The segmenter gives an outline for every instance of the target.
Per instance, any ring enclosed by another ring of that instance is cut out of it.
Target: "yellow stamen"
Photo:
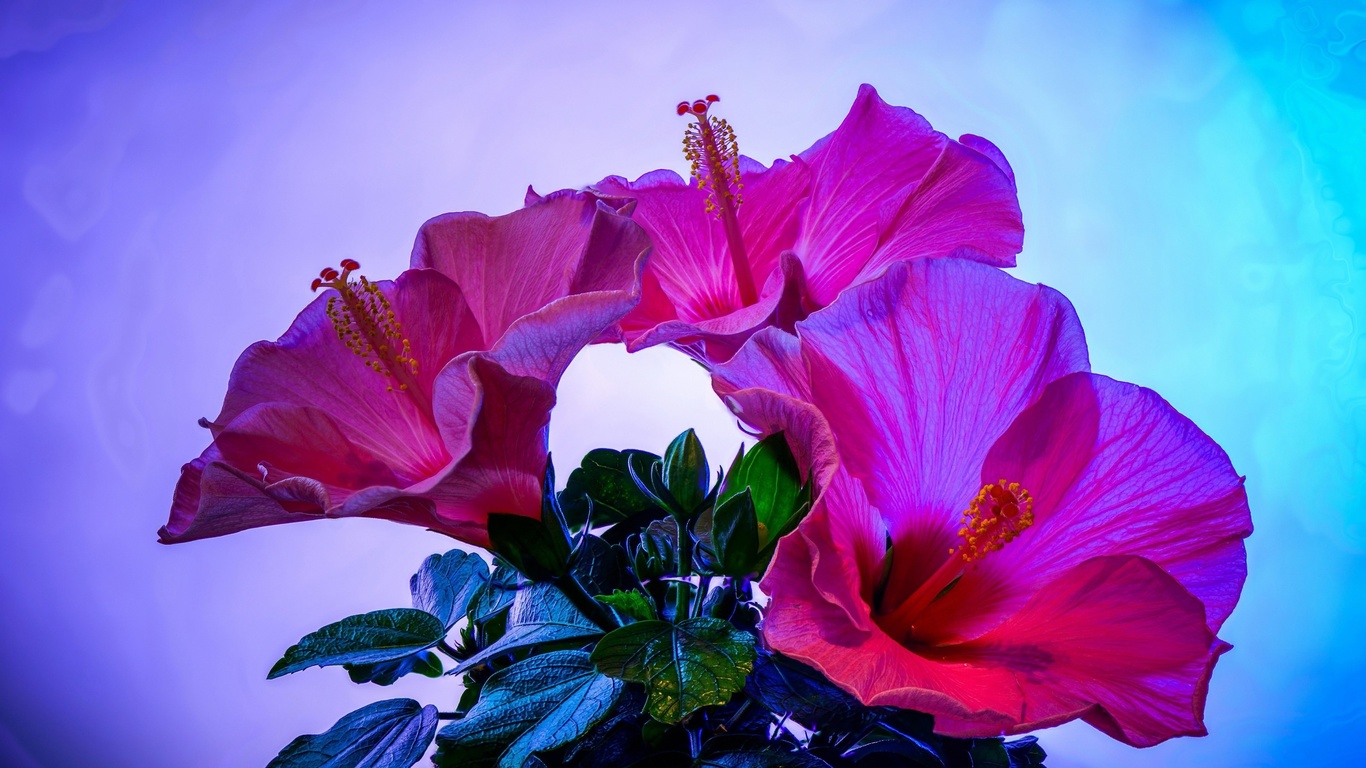
[[[879,624],[910,636],[914,634],[914,622],[926,608],[949,590],[964,573],[968,566],[1001,549],[1033,524],[1032,495],[1019,484],[1002,479],[996,483],[984,484],[963,515],[963,524],[957,533],[964,542],[958,547],[949,549],[947,559],[905,601],[879,616]]]
[[[684,154],[690,165],[692,175],[699,189],[710,192],[706,199],[706,210],[716,215],[723,225],[737,284],[743,305],[748,306],[757,302],[758,296],[739,225],[737,211],[743,200],[738,143],[735,133],[726,120],[708,114],[710,106],[720,100],[714,94],[691,103],[683,102],[677,106],[678,114],[696,118],[687,128],[683,140]]]
[[[337,294],[328,298],[326,313],[332,323],[338,338],[372,370],[389,380],[386,387],[388,391],[398,390],[418,397],[415,377],[419,370],[419,363],[412,353],[410,341],[404,337],[401,323],[388,299],[376,284],[361,276],[355,281],[350,276],[360,265],[352,259],[342,260],[340,272],[331,268],[324,269],[312,285],[314,291],[324,287],[335,289]]]

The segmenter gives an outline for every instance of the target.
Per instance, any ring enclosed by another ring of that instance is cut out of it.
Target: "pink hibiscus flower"
[[[716,374],[716,388],[745,420],[768,432],[784,429],[800,445],[820,436],[829,445],[811,450],[825,492],[797,532],[783,541],[762,583],[773,599],[762,632],[773,648],[816,667],[866,704],[899,706],[933,714],[937,732],[962,737],[1014,734],[1081,718],[1115,738],[1142,747],[1179,735],[1202,735],[1205,693],[1216,658],[1230,647],[1215,635],[1238,599],[1246,571],[1244,546],[1251,524],[1243,483],[1218,445],[1152,391],[1089,373],[1083,331],[1062,295],[970,261],[938,260],[899,264],[797,325],[797,337],[765,330]]]
[[[458,212],[433,218],[419,231],[410,269],[391,282],[356,279],[357,262],[344,260],[341,271],[326,269],[313,287],[329,289],[303,310],[279,341],[256,343],[234,365],[222,411],[209,426],[214,440],[199,458],[184,466],[161,541],[169,543],[217,536],[255,527],[326,517],[376,516],[426,527],[486,547],[488,512],[539,514],[548,422],[558,380],[577,350],[596,340],[615,340],[609,329],[637,304],[648,241],[642,229],[589,194],[562,194],[503,217]]]
[[[591,192],[638,201],[633,218],[647,229],[655,245],[640,305],[622,324],[630,350],[669,342],[708,365],[725,361],[755,330],[771,324],[788,330],[806,314],[830,303],[845,288],[872,279],[897,260],[948,256],[963,257],[1009,267],[1022,246],[1023,230],[1012,171],[1001,152],[987,140],[967,134],[957,142],[933,130],[925,119],[910,109],[886,105],[871,86],[863,85],[847,118],[836,130],[799,155],[767,167],[739,154],[734,132],[725,121],[707,114],[716,97],[679,105],[679,113],[694,119],[685,138],[685,152],[692,165],[692,182],[664,169],[630,182],[614,175],[589,188]]]

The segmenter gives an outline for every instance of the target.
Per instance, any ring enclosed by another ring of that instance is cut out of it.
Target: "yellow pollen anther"
[[[683,150],[698,188],[711,194],[705,195],[705,209],[719,219],[724,229],[731,262],[742,307],[757,303],[758,293],[736,212],[742,201],[742,186],[738,142],[734,131],[726,120],[708,114],[711,105],[720,100],[715,94],[693,102],[682,102],[677,106],[678,115],[695,118],[684,131]]]
[[[684,155],[690,166],[691,173],[698,187],[711,193],[706,199],[706,210],[721,218],[726,208],[737,209],[743,200],[739,160],[740,155],[735,132],[725,119],[703,114],[694,114],[696,121],[688,125],[683,140]]]
[[[326,313],[332,323],[338,338],[372,370],[390,380],[387,391],[408,391],[419,369],[418,361],[413,357],[409,340],[404,337],[401,324],[389,300],[375,283],[362,276],[353,281],[350,274],[361,266],[352,259],[342,260],[340,273],[330,268],[324,269],[319,278],[313,281],[313,291],[324,287],[336,289],[337,294],[328,298]]]
[[[963,545],[950,550],[950,554],[960,557],[965,564],[978,560],[990,553],[1001,549],[1033,524],[1032,497],[1019,483],[1002,480],[984,485],[963,514],[963,524],[957,533],[963,540]]]

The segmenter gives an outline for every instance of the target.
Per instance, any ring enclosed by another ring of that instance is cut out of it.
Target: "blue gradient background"
[[[0,766],[261,766],[295,734],[320,731],[356,705],[399,694],[449,706],[452,688],[421,679],[385,689],[353,686],[337,670],[315,670],[268,683],[263,676],[281,650],[306,631],[347,614],[405,603],[407,574],[448,541],[423,531],[363,519],[280,527],[171,548],[154,544],[180,466],[207,441],[194,419],[216,413],[233,359],[250,341],[277,336],[309,298],[307,283],[320,267],[354,256],[372,276],[396,275],[424,218],[453,209],[503,213],[518,206],[528,182],[544,191],[667,166],[682,169],[676,101],[717,91],[747,153],[765,160],[799,151],[836,126],[864,80],[894,103],[914,106],[945,132],[989,136],[1015,164],[1028,231],[1018,275],[1057,286],[1075,302],[1088,332],[1095,370],[1156,388],[1226,447],[1247,481],[1258,531],[1248,543],[1251,578],[1224,635],[1237,647],[1218,664],[1208,704],[1209,736],[1133,751],[1074,723],[1043,734],[1053,766],[1266,766],[1338,764],[1365,725],[1366,517],[1362,447],[1366,366],[1361,355],[1366,206],[1366,11],[1349,2],[888,2],[613,3],[247,2],[174,3],[0,0],[0,529]],[[598,445],[656,447],[693,424],[716,456],[728,456],[741,437],[694,365],[664,350],[629,357],[617,347],[587,351],[568,373],[553,423],[552,449],[566,459]]]

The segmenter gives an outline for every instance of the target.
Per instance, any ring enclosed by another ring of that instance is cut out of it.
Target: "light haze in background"
[[[349,614],[407,604],[407,578],[424,556],[453,543],[426,531],[373,520],[308,522],[171,547],[155,544],[181,464],[200,453],[209,436],[194,421],[217,413],[234,358],[253,340],[278,337],[309,299],[308,282],[322,267],[355,257],[375,279],[399,273],[421,222],[444,211],[510,212],[532,183],[541,193],[666,166],[683,171],[676,102],[716,92],[744,152],[765,162],[800,151],[840,123],[861,82],[873,83],[890,103],[915,107],[943,132],[983,134],[1001,147],[1016,169],[1027,232],[1017,276],[1053,285],[1074,301],[1088,334],[1095,371],[1155,388],[1223,445],[1247,481],[1257,532],[1248,542],[1251,578],[1223,636],[1235,645],[1215,671],[1206,715],[1212,736],[1133,751],[1078,723],[1041,733],[1052,767],[1330,765],[1353,751],[1365,724],[1366,506],[1362,501],[1363,356],[1366,154],[1366,13],[1352,2],[997,2],[505,3],[0,0],[0,474],[0,659],[0,766],[262,766],[295,735],[320,732],[349,710],[383,697],[410,696],[451,709],[454,681],[404,680],[391,688],[353,685],[335,668],[264,680],[273,660],[304,633]],[[593,347],[574,362],[561,387],[550,442],[563,476],[592,447],[661,449],[675,433],[694,425],[715,461],[728,461],[743,438],[695,363],[662,348],[629,357],[620,347]]]

